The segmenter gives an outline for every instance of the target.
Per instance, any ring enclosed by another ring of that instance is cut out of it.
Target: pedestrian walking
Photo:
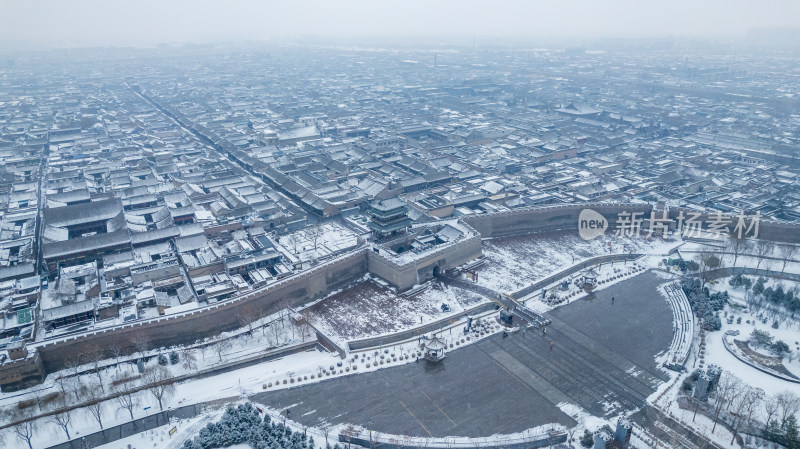
[[[550,344],[550,351],[552,351],[555,343],[553,342],[555,341],[551,341]]]

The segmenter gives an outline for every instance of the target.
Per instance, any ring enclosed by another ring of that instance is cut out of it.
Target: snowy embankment
[[[664,256],[671,249],[680,244],[679,240],[666,240],[659,238],[617,238],[612,236],[587,241],[582,239],[575,233],[556,233],[546,236],[520,236],[488,240],[484,240],[483,253],[487,263],[477,269],[478,275],[478,284],[502,292],[510,292],[518,290],[556,272],[592,257],[608,254],[638,253],[642,254]]]

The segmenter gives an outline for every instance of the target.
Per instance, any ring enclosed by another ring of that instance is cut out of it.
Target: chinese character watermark
[[[629,212],[624,210],[618,214],[614,231],[614,235],[618,237],[635,237],[643,234],[647,237],[658,235],[665,237],[676,235],[686,238],[694,238],[723,239],[729,236],[739,239],[749,237],[754,239],[758,237],[761,215],[758,211],[753,215],[746,215],[743,211],[735,216],[720,212],[712,212],[705,215],[705,221],[702,212],[681,210],[674,219],[669,218],[666,209],[659,218],[655,210],[651,211],[649,219],[644,218],[645,212]],[[602,215],[592,209],[585,209],[580,213],[578,227],[580,236],[587,241],[604,234],[609,225],[608,220]]]

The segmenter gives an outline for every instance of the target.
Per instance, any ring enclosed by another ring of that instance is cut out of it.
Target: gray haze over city
[[[634,37],[691,36],[734,38],[742,37],[755,28],[795,27],[800,25],[800,2],[789,0],[676,0],[666,1],[610,0],[523,1],[519,0],[405,1],[381,1],[359,0],[333,1],[320,0],[278,1],[239,0],[225,1],[197,0],[163,1],[152,0],[130,1],[79,0],[63,1],[4,1],[0,2],[0,46],[12,49],[36,46],[58,46],[154,45],[160,43],[205,42],[236,40],[259,40],[309,36],[318,37],[352,37],[375,36],[404,38],[416,36],[532,36],[541,38]]]

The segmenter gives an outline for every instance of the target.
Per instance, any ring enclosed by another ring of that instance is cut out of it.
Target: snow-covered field
[[[335,293],[311,306],[309,310],[314,325],[329,337],[342,344],[348,340],[363,338],[406,329],[453,315],[488,300],[479,294],[461,288],[445,285],[440,282],[432,282],[430,288],[414,296],[405,297],[371,280],[365,280],[343,291]],[[441,304],[447,304],[450,308],[449,312],[442,312]]]
[[[526,286],[557,271],[568,267],[585,259],[605,254],[638,253],[664,255],[673,247],[677,246],[680,242],[676,240],[664,240],[660,238],[616,238],[612,236],[585,241],[572,231],[548,235],[518,236],[484,241],[483,252],[487,262],[476,270],[479,274],[478,283],[492,289],[508,293]]]

